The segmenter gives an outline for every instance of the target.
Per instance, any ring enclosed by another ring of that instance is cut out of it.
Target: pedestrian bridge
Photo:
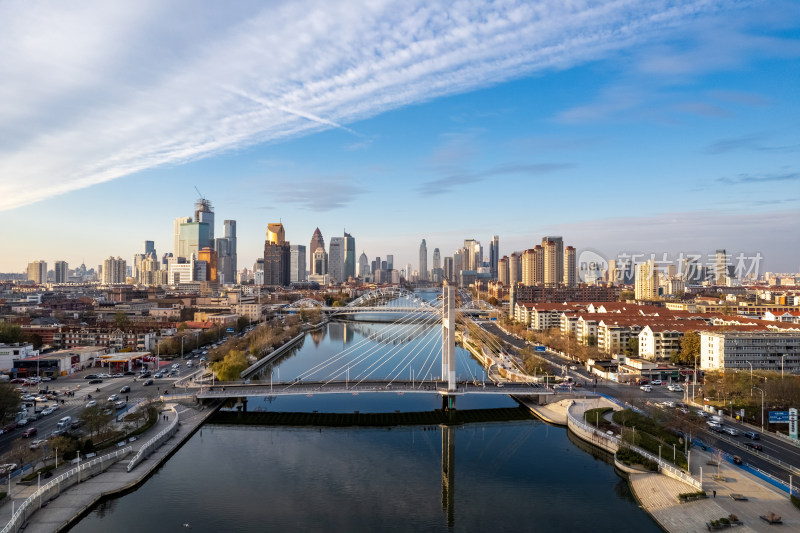
[[[455,389],[450,389],[448,381],[399,381],[369,380],[357,382],[351,382],[338,381],[301,381],[262,383],[228,382],[214,385],[206,384],[197,389],[194,394],[196,398],[201,400],[251,397],[270,397],[299,395],[312,396],[322,394],[340,394],[379,393],[406,394],[435,393],[443,396],[478,395],[552,395],[553,390],[537,383],[500,383],[469,381],[457,382]]]

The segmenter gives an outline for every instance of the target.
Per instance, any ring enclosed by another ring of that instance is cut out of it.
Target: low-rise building
[[[701,332],[701,369],[706,370],[762,370],[781,371],[789,373],[800,373],[800,333],[785,331],[770,331],[757,330],[753,331],[737,331]]]

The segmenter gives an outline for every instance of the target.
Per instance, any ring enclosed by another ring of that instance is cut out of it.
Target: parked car
[[[91,380],[89,379],[94,379],[98,378],[98,375],[96,374],[89,374],[85,376],[84,375],[84,379]]]
[[[120,400],[114,403],[115,410],[116,409],[121,409],[125,407],[126,406],[126,402],[124,400]]]
[[[2,428],[3,435],[10,432],[17,428],[17,427],[16,423],[10,423]]]
[[[734,454],[733,459],[734,464],[741,465],[743,464],[743,462],[740,456]]]
[[[53,413],[54,411],[55,410],[51,407],[48,407],[44,409],[39,413],[43,416],[46,416]]]
[[[18,465],[11,463],[7,463],[9,464],[4,464],[0,465],[0,475],[6,475],[15,470],[16,470],[17,466]]]
[[[46,439],[37,439],[35,440],[34,440],[30,443],[29,448],[31,450],[36,450],[43,445],[46,441]]]
[[[153,376],[158,379],[165,377],[164,376],[164,374],[162,372],[158,372]]]
[[[24,438],[29,438],[37,434],[39,432],[38,431],[36,427],[31,427],[27,428],[23,431],[22,436]]]
[[[120,389],[120,393],[126,393],[130,392],[131,389],[129,385],[128,387],[127,385]]]
[[[22,418],[16,422],[16,426],[18,427],[22,427],[28,424],[28,419],[26,418]]]
[[[644,385],[640,386],[640,389],[645,392],[651,392],[652,390],[651,386],[649,385]]]
[[[724,432],[734,437],[739,435],[739,431],[734,428],[730,427],[724,427]]]
[[[662,381],[658,379],[655,379],[651,381],[651,385],[661,385],[662,383]]]

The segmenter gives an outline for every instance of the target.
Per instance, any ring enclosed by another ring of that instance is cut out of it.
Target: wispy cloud
[[[721,139],[707,146],[702,152],[713,155],[725,153],[738,150],[750,150],[764,152],[787,153],[800,151],[800,144],[790,145],[771,145],[765,142],[767,137],[756,134],[737,137]]]
[[[774,182],[793,181],[800,180],[800,172],[784,172],[782,173],[761,174],[759,175],[744,173],[731,177],[722,177],[717,179],[718,182],[730,185],[752,184],[756,184]]]
[[[560,164],[544,163],[542,164],[526,164],[508,165],[495,167],[478,172],[470,172],[454,169],[442,177],[424,183],[416,190],[422,195],[436,195],[449,192],[459,187],[495,178],[511,175],[532,177],[562,170],[572,167],[572,164]]]
[[[182,163],[271,140],[289,138],[331,128],[351,131],[346,124],[401,106],[485,86],[530,73],[568,67],[601,57],[680,26],[687,17],[724,8],[725,2],[686,0],[664,4],[621,0],[616,2],[481,2],[431,3],[423,0],[344,2],[297,0],[267,4],[251,2],[219,6],[213,3],[141,1],[100,3],[80,0],[63,5],[13,1],[0,4],[0,154],[0,211],[159,166]]]
[[[270,184],[270,191],[274,192],[284,202],[295,204],[306,209],[316,211],[330,211],[344,207],[356,200],[358,196],[368,191],[345,176],[333,176],[331,177],[316,177],[299,180],[288,180]]]

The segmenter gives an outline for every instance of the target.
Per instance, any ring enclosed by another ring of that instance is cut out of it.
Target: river
[[[243,532],[286,531],[592,531],[661,531],[630,495],[626,481],[617,476],[607,456],[569,440],[566,430],[532,420],[443,427],[339,428],[241,426],[206,424],[135,492],[101,503],[73,528],[73,532],[239,531]],[[272,400],[250,399],[248,410],[354,412],[424,411],[440,408],[441,400],[433,394],[365,394],[285,397]],[[316,332],[264,374],[263,380],[282,372],[284,381],[301,375],[351,346],[359,345],[362,352],[376,346],[364,336],[387,325],[332,323]],[[396,363],[409,353],[401,345],[391,360],[382,366],[384,378],[396,374],[402,379],[437,371],[423,356],[403,368]],[[509,397],[458,398],[458,409],[517,406]],[[469,357],[458,357],[459,379],[483,379],[483,369]],[[360,373],[356,350],[341,360],[352,380]],[[437,329],[431,326],[425,335],[436,335]],[[384,351],[393,344],[383,339]]]

